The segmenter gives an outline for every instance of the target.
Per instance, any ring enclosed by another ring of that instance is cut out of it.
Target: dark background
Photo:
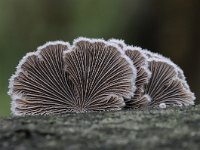
[[[33,51],[39,46],[43,44],[47,41],[62,40],[72,42],[74,38],[81,36],[96,38],[103,38],[106,40],[110,38],[115,38],[124,39],[127,44],[139,46],[148,49],[152,51],[161,53],[165,56],[169,57],[183,69],[191,88],[195,93],[197,97],[200,96],[200,51],[199,47],[200,39],[200,16],[199,9],[200,7],[199,0],[1,0],[0,3],[0,116],[6,116],[10,114],[10,99],[7,94],[8,88],[8,80],[15,70],[15,68],[21,58],[28,52]]]

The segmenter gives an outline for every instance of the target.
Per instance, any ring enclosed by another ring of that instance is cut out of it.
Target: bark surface
[[[64,116],[40,116],[14,117],[4,118],[0,119],[0,149],[3,150],[24,150],[49,149],[47,150],[56,149],[60,150],[65,149],[71,150],[82,149],[127,149],[131,150],[136,149],[144,150],[146,149],[153,150],[164,150],[175,149],[186,150],[190,149],[195,150],[200,150],[200,106],[185,108],[177,108],[161,110],[156,110],[158,109],[139,111],[131,110],[111,112],[100,112],[77,114],[67,114]]]

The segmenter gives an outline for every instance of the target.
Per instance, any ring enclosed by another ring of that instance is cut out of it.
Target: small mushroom
[[[147,105],[151,99],[150,99],[148,95],[145,95],[144,91],[144,87],[148,82],[150,78],[151,74],[151,73],[148,68],[148,64],[146,55],[145,55],[140,47],[136,47],[128,46],[125,49],[125,54],[131,59],[133,63],[136,67],[137,72],[136,83],[136,90],[134,96],[130,99],[125,99],[127,109],[128,108],[141,108],[147,106]]]
[[[93,40],[85,38],[79,38],[75,40],[71,51],[67,51],[64,53],[65,71],[69,73],[70,79],[74,85],[75,89],[74,93],[76,93],[76,104],[78,107],[87,111],[104,110],[118,110],[122,108],[125,104],[123,98],[129,98],[134,94],[135,88],[134,80],[136,75],[134,66],[131,61],[117,45],[106,42],[103,40]],[[114,104],[111,100],[115,100]]]
[[[186,80],[186,78],[182,69],[176,64],[172,62],[169,58],[165,57],[160,54],[151,52],[147,50],[143,50],[145,54],[146,54],[148,58],[154,58],[162,60],[170,64],[171,65],[175,68],[176,68],[178,75],[178,77],[181,81],[183,85],[186,89],[190,90],[190,88]]]
[[[72,99],[68,98],[73,95],[70,86],[72,86],[70,81],[68,79],[68,74],[63,70],[64,66],[63,56],[63,52],[69,50],[70,46],[69,43],[64,42],[60,41],[54,42],[49,42],[43,46],[39,47],[36,52],[29,53],[22,59],[17,67],[16,73],[11,77],[9,85],[9,94],[12,99],[12,107],[11,107],[13,115],[41,115],[55,113],[61,113],[66,110],[71,110],[71,105],[74,103]]]
[[[147,56],[145,55],[140,47],[127,46],[124,42],[123,40],[111,39],[108,41],[116,44],[122,48],[125,52],[125,53],[131,60],[133,64],[136,68],[136,73],[137,71],[135,82],[136,87],[136,91],[134,92],[134,96],[130,97],[132,98],[125,99],[126,106],[124,107],[127,108],[133,108],[135,109],[145,107],[149,103],[150,99],[150,97],[144,93],[144,85],[147,84],[149,79],[151,75],[151,73],[148,68]]]
[[[185,106],[192,105],[194,104],[194,100],[195,98],[193,93],[187,88],[186,89],[183,83],[182,79],[179,78],[179,70],[180,68],[177,69],[176,65],[169,61],[160,57],[149,57],[148,61],[149,63],[149,70],[151,71],[152,75],[150,79],[148,84],[146,85],[144,89],[146,94],[148,94],[151,98],[151,102],[149,102],[148,106],[151,107],[158,107],[163,108],[165,104],[167,106]]]

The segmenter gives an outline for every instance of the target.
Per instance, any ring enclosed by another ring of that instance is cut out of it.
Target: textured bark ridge
[[[39,149],[43,150],[56,149],[63,150],[68,149],[72,150],[95,149],[108,149],[119,150],[124,149],[131,150],[135,149],[146,150],[146,149],[153,150],[167,150],[171,149],[176,150],[200,150],[200,106],[194,106],[196,107],[180,108],[174,108],[158,110],[156,109],[142,111],[130,110],[106,112],[96,112],[73,114],[67,114],[64,116],[37,116],[15,117],[0,119],[0,149],[3,150],[35,150]]]
[[[81,113],[95,111],[111,111],[120,110],[124,108],[140,109],[156,107],[163,108],[177,106],[181,107],[184,106],[194,105],[195,96],[190,90],[189,86],[186,81],[183,71],[169,59],[141,48],[127,45],[123,40],[111,39],[107,41],[100,39],[76,38],[71,46],[68,42],[58,41],[50,42],[40,47],[34,52],[28,53],[20,62],[15,73],[10,80],[8,92],[12,99],[11,106],[12,113],[19,116],[24,115],[48,115],[63,114],[71,112]]]

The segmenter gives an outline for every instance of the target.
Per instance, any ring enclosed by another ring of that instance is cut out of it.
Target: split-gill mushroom
[[[79,38],[74,40],[72,45],[66,42],[58,41],[54,42],[50,42],[40,47],[34,52],[28,53],[20,62],[15,73],[10,80],[8,93],[12,99],[11,108],[13,115],[42,115],[63,114],[71,112],[81,113],[83,112],[119,110],[123,108],[131,108],[135,109],[139,108],[154,107],[165,108],[169,106],[186,106],[194,104],[194,95],[190,90],[189,86],[186,81],[183,71],[169,59],[161,55],[136,47],[126,45],[123,40],[111,39],[107,41],[100,39]]]
[[[88,110],[94,111],[97,110],[117,110],[124,106],[124,102],[123,97],[130,98],[134,93],[135,87],[134,83],[135,73],[135,69],[129,58],[125,56],[123,51],[116,45],[108,43],[103,40],[92,40],[84,38],[80,38],[75,40],[71,51],[64,52],[65,71],[69,73],[70,80],[73,82],[75,88],[75,92],[77,96],[76,100],[78,105],[87,111]]]
[[[149,68],[152,74],[148,84],[146,85],[144,89],[146,94],[147,94],[151,97],[151,101],[148,105],[150,106],[148,107],[156,107],[165,108],[169,106],[183,106],[194,105],[195,96],[194,95],[190,90],[189,86],[186,81],[182,70],[175,64],[169,59],[159,54],[153,53],[149,51],[145,50],[144,51],[144,52],[148,57]]]
[[[147,59],[146,55],[143,53],[141,48],[140,47],[136,47],[128,46],[125,49],[125,54],[131,59],[133,63],[136,67],[137,71],[136,82],[136,90],[134,95],[131,99],[127,99],[125,100],[127,109],[128,108],[136,108],[134,109],[146,107],[151,100],[149,96],[144,93],[144,88],[147,83],[148,85],[149,80],[151,76],[151,72],[149,71]]]
[[[71,86],[70,81],[68,84],[68,75],[64,72],[63,51],[68,50],[70,46],[69,43],[58,41],[56,42],[50,42],[38,48],[36,52],[29,53],[22,59],[17,67],[16,73],[11,77],[10,82],[9,88],[9,93],[12,99],[12,113],[15,115],[33,115],[37,114],[39,115],[55,113],[61,113],[65,109],[70,107],[69,103],[66,100],[66,96],[70,96],[70,90],[69,86]]]
[[[134,81],[135,69],[129,58],[123,54],[125,53],[116,45],[110,44],[103,40],[92,40],[84,38],[79,38],[74,41],[74,45],[72,46],[64,42],[50,42],[41,47],[39,47],[37,51],[32,53],[28,53],[21,61],[18,66],[15,75],[12,76],[10,80],[10,88],[9,93],[12,98],[12,111],[14,115],[38,115],[61,114],[69,112],[105,111],[106,110],[119,110],[125,105],[123,97],[128,98],[133,95],[135,88]]]
[[[134,109],[146,107],[150,100],[150,97],[144,93],[144,87],[148,82],[149,79],[151,75],[151,73],[148,68],[147,56],[145,55],[140,47],[127,46],[124,42],[123,40],[112,39],[108,41],[114,43],[115,43],[122,48],[125,53],[131,60],[133,64],[136,68],[136,77],[135,81],[136,89],[133,96],[131,98],[125,99],[126,106],[124,107],[127,108],[134,108]]]

